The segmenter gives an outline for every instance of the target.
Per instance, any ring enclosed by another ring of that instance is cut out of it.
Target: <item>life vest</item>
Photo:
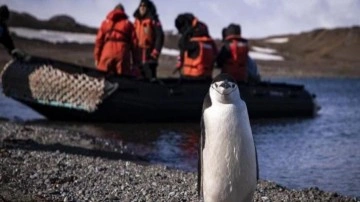
[[[131,74],[131,56],[130,51],[131,37],[131,33],[127,33],[123,31],[129,22],[130,21],[124,20],[114,23],[104,24],[103,29],[107,31],[103,33],[104,37],[101,54],[98,66],[98,69],[104,71],[114,71],[118,74],[124,74],[128,75]]]
[[[230,41],[229,45],[231,56],[231,57],[226,60],[222,71],[223,73],[227,73],[234,77],[235,81],[247,81],[247,65],[246,67],[248,54],[249,49],[247,43],[242,41],[239,41],[240,37],[238,36],[229,36],[225,39]]]
[[[199,46],[199,53],[197,57],[193,58],[189,57],[188,52],[189,51],[184,51],[184,60],[182,72],[184,76],[197,77],[203,76],[207,76],[211,77],[212,75],[213,66],[215,59],[214,48],[212,44],[213,42],[211,38],[207,37],[194,37],[189,40],[198,42]]]
[[[153,29],[153,25],[154,21],[149,18],[144,18],[146,19],[138,20],[140,19],[135,19],[135,24],[134,22],[135,30],[138,40],[138,46],[141,48],[150,48],[153,46],[154,36]]]

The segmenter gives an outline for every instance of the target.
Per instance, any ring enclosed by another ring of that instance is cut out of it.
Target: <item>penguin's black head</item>
[[[215,90],[215,91],[221,95],[228,95],[235,91],[236,89],[238,92],[238,87],[236,82],[233,78],[233,77],[228,74],[222,73],[224,74],[220,74],[214,78],[211,85],[211,89]]]
[[[222,73],[218,75],[213,79],[212,83],[219,82],[219,81],[223,81],[227,80],[231,82],[236,83],[236,82],[231,75],[230,75],[226,73]]]

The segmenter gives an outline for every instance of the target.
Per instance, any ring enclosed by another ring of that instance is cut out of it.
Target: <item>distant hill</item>
[[[33,16],[27,13],[19,13],[15,11],[11,11],[11,16],[9,20],[9,26],[12,27],[23,27],[35,29],[46,29],[60,31],[76,32],[83,33],[96,33],[98,28],[94,28],[83,25],[76,22],[73,18],[66,15],[58,15],[53,17],[48,20],[40,20]]]
[[[319,29],[294,35],[285,35],[273,37],[269,37],[259,40],[251,40],[252,45],[254,45],[276,49],[280,53],[288,60],[308,60],[312,61],[323,60],[340,60],[352,62],[360,62],[360,27],[358,26],[347,28],[323,29]],[[275,37],[282,38],[288,38],[288,43],[269,43],[268,40]]]

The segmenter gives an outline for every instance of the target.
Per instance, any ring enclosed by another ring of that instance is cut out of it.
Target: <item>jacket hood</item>
[[[141,16],[139,11],[139,7],[136,9],[133,15],[136,18],[142,19],[143,18],[151,18],[155,20],[158,20],[158,16],[156,8],[154,3],[150,0],[141,0],[139,5],[143,3],[144,4],[146,5],[147,9],[147,13],[143,16]]]
[[[192,22],[195,18],[195,16],[193,14],[189,13],[183,13],[178,15],[175,20],[175,26],[180,33],[183,33],[192,26]]]
[[[193,14],[189,13],[184,13],[178,15],[175,21],[175,26],[181,35],[182,34],[189,34],[194,37],[203,36],[210,36],[209,33],[207,25],[203,22],[198,20]],[[195,24],[193,23],[196,22]]]
[[[241,26],[238,24],[231,24],[227,27],[223,29],[226,29],[222,31],[224,31],[223,34],[223,38],[227,38],[226,37],[234,35],[235,36],[241,37]]]
[[[108,14],[106,18],[107,19],[111,21],[118,21],[122,19],[128,19],[128,17],[124,12],[124,11],[117,9],[115,9],[110,12]]]

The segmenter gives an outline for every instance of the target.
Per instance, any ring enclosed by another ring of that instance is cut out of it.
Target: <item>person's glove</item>
[[[25,61],[29,61],[31,57],[30,55],[29,55],[25,52],[19,49],[13,49],[11,52],[12,57],[19,60]]]
[[[152,58],[157,59],[158,59],[159,55],[159,52],[155,49],[153,49],[150,55],[151,55]]]

